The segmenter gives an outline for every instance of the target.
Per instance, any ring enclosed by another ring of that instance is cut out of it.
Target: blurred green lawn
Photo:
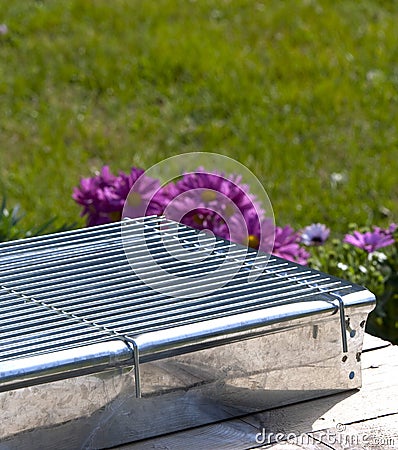
[[[384,225],[398,218],[398,1],[366,0],[325,1],[185,0],[48,0],[42,1],[0,0],[0,22],[7,25],[8,33],[0,36],[0,192],[6,194],[10,206],[18,202],[27,213],[27,225],[40,223],[56,215],[59,222],[75,222],[80,210],[70,197],[81,176],[89,176],[108,163],[115,172],[135,166],[146,168],[168,156],[190,151],[210,151],[228,155],[248,166],[263,183],[272,201],[277,225],[291,224],[297,228],[315,221],[325,222],[337,232],[346,232],[348,222]]]

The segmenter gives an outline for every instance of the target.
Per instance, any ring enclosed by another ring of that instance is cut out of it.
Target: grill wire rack
[[[269,346],[275,333],[290,340],[297,329],[310,329],[312,338],[322,347],[303,351],[310,359],[312,352],[321,360],[322,348],[330,354],[331,345],[337,373],[330,389],[323,387],[321,392],[359,387],[360,379],[357,366],[367,313],[374,307],[374,296],[364,288],[297,264],[219,239],[164,218],[155,216],[134,219],[93,227],[3,243],[0,248],[0,393],[108,371],[115,367],[132,367],[135,400],[159,394],[154,387],[146,388],[145,365],[162,361],[181,362],[198,355],[234,348],[244,342],[260,342],[269,334]],[[334,330],[323,333],[326,344],[317,336],[324,322]],[[146,437],[145,433],[138,433],[139,438]],[[353,363],[344,366],[347,359]]]

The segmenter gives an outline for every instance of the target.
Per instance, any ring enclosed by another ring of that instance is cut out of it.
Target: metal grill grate
[[[203,323],[203,337],[208,337],[210,332],[206,324],[219,320],[224,320],[225,331],[243,329],[242,314],[249,318],[248,323],[260,325],[270,308],[293,305],[289,317],[304,315],[323,309],[331,314],[342,308],[341,295],[361,289],[310,269],[273,257],[269,257],[223,240],[205,236],[190,228],[158,217],[147,217],[84,229],[4,243],[0,247],[1,295],[0,314],[0,379],[6,372],[1,364],[6,361],[52,353],[119,339],[127,348],[122,360],[130,360],[132,353],[128,342],[134,346],[136,360],[140,346],[142,355],[154,350],[157,344],[164,350],[166,340],[169,347],[184,339],[191,343],[200,336]],[[190,337],[185,332],[173,341],[172,334],[158,343],[153,340],[156,333],[183,328],[189,325],[197,327]],[[134,271],[130,264],[132,260],[139,271]],[[148,265],[148,253],[155,264]],[[174,275],[172,283],[165,273]],[[179,259],[182,250],[185,259]],[[231,269],[236,271],[231,278]]]

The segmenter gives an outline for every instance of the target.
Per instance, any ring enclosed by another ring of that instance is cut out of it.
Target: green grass
[[[184,0],[48,0],[44,1],[0,0],[0,22],[8,25],[9,33],[0,37],[0,192],[6,193],[9,206],[20,202],[28,226],[41,223],[56,215],[59,223],[76,221],[80,210],[70,197],[81,176],[89,176],[108,163],[114,171],[127,170],[133,165],[147,168],[166,157],[189,151],[211,151],[230,156],[248,166],[263,183],[271,199],[278,225],[290,223],[297,228],[315,221],[327,223],[337,232],[346,232],[348,222],[384,225],[398,218],[398,2],[367,0],[324,1]],[[342,174],[341,182],[333,182],[333,173]]]

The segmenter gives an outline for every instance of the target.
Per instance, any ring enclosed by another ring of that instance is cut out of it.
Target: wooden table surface
[[[398,449],[398,347],[366,334],[364,342],[364,351],[362,355],[362,370],[363,380],[361,389],[347,392],[283,407],[205,426],[195,428],[118,447],[119,450],[147,450],[151,449],[188,450],[207,450],[218,449],[245,450],[257,448],[279,450],[315,449],[323,450],[358,449],[381,450]]]

